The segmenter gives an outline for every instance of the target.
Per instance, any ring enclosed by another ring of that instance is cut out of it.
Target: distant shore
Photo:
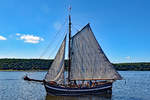
[[[0,71],[7,71],[5,72],[9,71],[7,72],[16,71],[23,71],[21,72],[26,71],[30,72],[37,71],[39,72],[40,71],[42,72],[43,71],[48,71],[48,69],[44,70],[18,70],[8,69],[0,69]]]
[[[0,71],[47,71],[52,63],[53,61],[53,59],[10,59],[6,58],[8,59],[0,59]],[[119,71],[150,71],[150,62],[137,62],[135,63],[117,63],[113,64],[115,69]],[[65,70],[67,70],[68,62],[68,60],[65,60]]]

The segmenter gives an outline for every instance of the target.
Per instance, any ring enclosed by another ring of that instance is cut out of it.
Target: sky
[[[71,4],[71,10],[72,26],[72,35],[74,35],[77,31],[81,29],[89,22],[96,38],[110,61],[114,63],[133,62],[150,62],[150,1],[148,0],[0,0],[0,58],[23,58],[27,59],[34,58],[54,58],[59,46],[65,35],[68,30],[68,16],[69,12],[68,9]]]

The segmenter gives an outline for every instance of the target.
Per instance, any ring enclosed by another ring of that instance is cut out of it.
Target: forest
[[[0,59],[0,70],[48,70],[48,69],[52,63],[53,59],[10,59],[6,58],[8,59]],[[133,71],[131,70],[135,71],[133,70],[138,71],[150,71],[150,61],[149,63],[147,62],[137,62],[135,63],[113,63],[115,69],[118,70],[126,71],[130,70]],[[65,68],[67,71],[68,64],[68,60],[65,60]]]

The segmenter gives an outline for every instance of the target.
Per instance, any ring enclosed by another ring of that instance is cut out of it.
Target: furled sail
[[[66,38],[66,35],[65,37],[61,45],[61,46],[58,51],[52,64],[50,68],[49,69],[48,73],[46,74],[45,79],[47,81],[54,81],[58,83],[59,84],[63,84],[64,82],[64,67],[65,53]]]
[[[73,80],[104,80],[115,79],[113,80],[121,79],[121,77],[118,72],[114,69],[112,64],[109,61],[102,50],[95,37],[91,29],[89,24],[87,24],[84,28],[75,35],[72,38],[71,56],[71,70],[70,75],[71,73],[70,79]]]

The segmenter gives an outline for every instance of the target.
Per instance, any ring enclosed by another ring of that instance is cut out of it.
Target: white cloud
[[[0,36],[0,40],[6,40],[8,39],[2,36]]]
[[[41,42],[39,41],[44,41],[44,39],[40,37],[32,35],[21,35],[20,33],[20,39],[23,40],[25,40],[23,41],[27,43],[31,43],[35,44]]]
[[[18,36],[22,35],[20,33],[16,33],[17,37]]]
[[[57,22],[54,23],[54,27],[56,30],[60,30],[61,26],[62,26],[61,23]]]
[[[129,56],[125,57],[125,59],[130,60],[131,58],[132,57]]]

